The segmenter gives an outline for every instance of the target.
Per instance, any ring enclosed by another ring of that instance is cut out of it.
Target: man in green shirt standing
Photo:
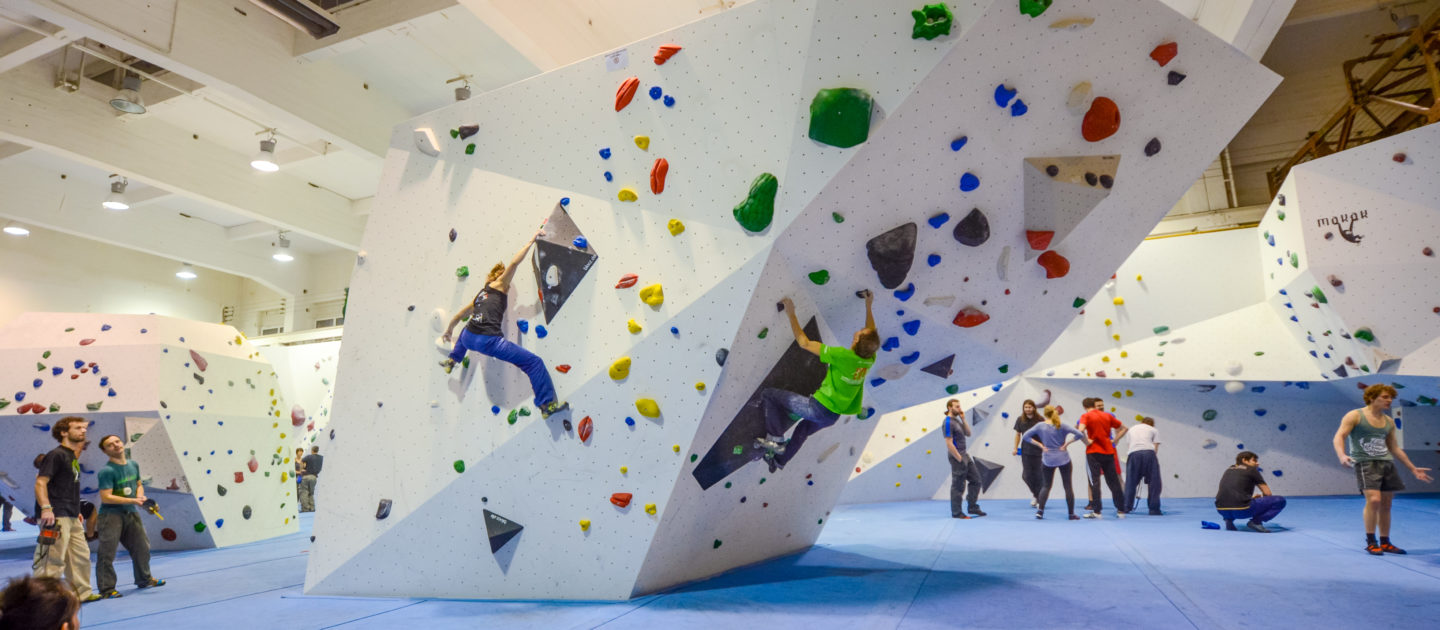
[[[137,464],[126,460],[124,440],[118,435],[106,435],[100,442],[101,449],[109,458],[109,462],[98,473],[97,478],[101,500],[98,518],[99,544],[96,570],[98,593],[105,598],[117,598],[121,596],[115,588],[118,579],[113,565],[118,545],[122,544],[130,555],[136,585],[140,588],[164,586],[165,581],[152,578],[149,567],[150,553],[148,538],[137,507],[147,503]]]
[[[1392,500],[1395,492],[1405,488],[1393,462],[1398,458],[1416,479],[1427,483],[1432,481],[1427,468],[1417,468],[1397,444],[1394,421],[1386,414],[1397,394],[1396,388],[1383,384],[1376,384],[1365,388],[1363,396],[1366,406],[1346,413],[1332,441],[1340,464],[1354,467],[1358,486],[1366,500],[1362,518],[1366,531],[1366,551],[1373,555],[1407,553],[1392,544],[1389,538]],[[1378,542],[1375,535],[1377,524],[1380,532]]]
[[[787,315],[796,342],[802,349],[817,355],[828,368],[821,386],[813,395],[807,396],[775,388],[766,388],[760,393],[768,437],[756,439],[756,446],[765,450],[764,456],[772,472],[783,467],[796,453],[810,434],[832,425],[843,415],[859,414],[863,408],[862,397],[865,375],[874,363],[880,342],[872,311],[873,294],[866,289],[858,294],[866,300],[866,325],[854,334],[851,348],[826,345],[808,338],[796,316],[793,301],[787,297],[781,303]],[[791,424],[791,414],[801,417],[788,441],[783,437]]]

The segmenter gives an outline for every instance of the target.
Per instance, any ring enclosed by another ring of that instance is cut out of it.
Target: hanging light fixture
[[[264,172],[275,172],[279,170],[279,166],[274,154],[276,143],[273,128],[262,133],[269,132],[269,137],[260,141],[260,146],[259,150],[252,159],[250,164],[254,169]]]
[[[113,174],[109,176],[113,180],[110,185],[110,192],[102,202],[102,207],[111,210],[119,211],[128,210],[130,207],[125,197],[125,191],[128,185],[128,179],[122,176]]]
[[[141,83],[141,78],[127,73],[122,82],[122,86],[116,95],[109,102],[112,108],[124,113],[133,114],[144,114],[147,110],[140,93]]]
[[[447,80],[446,84],[458,82],[462,84],[453,89],[456,102],[467,100],[473,95],[469,83],[470,75],[463,74],[454,78]]]
[[[272,259],[281,262],[290,262],[294,260],[293,256],[290,252],[291,241],[285,236],[286,232],[280,231],[278,237],[278,242],[272,254]]]
[[[183,263],[183,268],[175,273],[176,277],[182,279],[189,280],[197,278],[197,274],[193,270],[192,266],[188,263]]]
[[[6,224],[3,229],[4,233],[15,236],[27,236],[30,234],[30,230],[23,225],[15,221],[11,221]]]

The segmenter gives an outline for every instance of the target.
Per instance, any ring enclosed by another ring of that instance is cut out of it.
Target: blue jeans
[[[1161,508],[1160,499],[1162,484],[1161,474],[1156,452],[1152,450],[1131,451],[1127,457],[1127,465],[1125,485],[1125,504],[1129,510],[1135,508],[1137,487],[1142,477],[1146,482],[1148,489],[1147,505],[1150,513],[1159,512]]]
[[[476,334],[466,329],[461,332],[449,357],[459,363],[467,351],[474,351],[514,365],[522,369],[529,379],[534,393],[534,404],[542,409],[547,405],[556,401],[557,396],[551,379],[541,358],[526,349],[499,336]]]
[[[1284,497],[1271,495],[1252,499],[1249,507],[1242,509],[1216,509],[1222,518],[1228,521],[1247,517],[1258,523],[1263,523],[1274,519],[1283,509],[1287,505]]]
[[[803,444],[810,434],[832,425],[839,419],[839,415],[827,408],[812,396],[804,396],[796,393],[774,388],[767,388],[761,391],[761,401],[767,433],[774,436],[783,436],[791,424],[790,413],[801,417],[788,443],[784,453],[776,456],[776,463],[783,466],[790,460]]]

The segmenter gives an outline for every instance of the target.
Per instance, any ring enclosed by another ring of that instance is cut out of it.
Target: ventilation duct
[[[324,11],[308,0],[251,0],[251,2],[300,30],[307,32],[316,40],[335,34],[340,28],[339,24],[330,19]]]

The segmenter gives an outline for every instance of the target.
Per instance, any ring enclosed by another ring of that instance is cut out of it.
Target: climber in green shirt
[[[793,302],[787,296],[781,303],[788,317],[796,342],[801,348],[818,356],[827,369],[821,387],[812,395],[808,396],[776,388],[765,388],[760,394],[768,436],[756,439],[756,446],[762,449],[772,472],[784,466],[795,454],[811,434],[835,423],[841,415],[859,414],[862,409],[862,394],[866,374],[875,361],[880,342],[872,311],[873,294],[867,289],[858,293],[866,301],[866,325],[852,336],[852,347],[829,346],[808,338],[796,316]],[[791,423],[791,415],[800,417],[789,440],[783,438]]]

